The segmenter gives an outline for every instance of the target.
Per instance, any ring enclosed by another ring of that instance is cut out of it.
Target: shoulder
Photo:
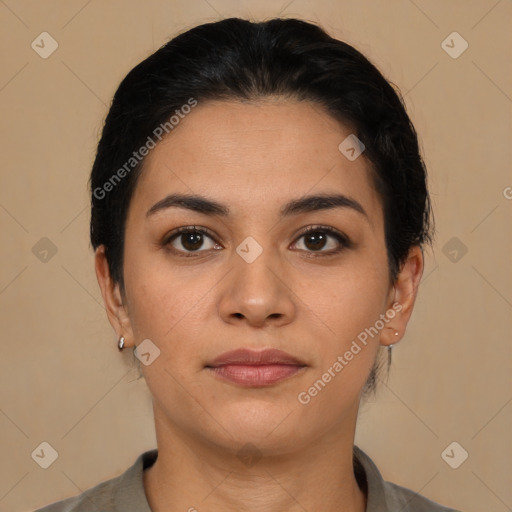
[[[369,456],[358,447],[354,445],[354,465],[356,472],[363,474],[366,478],[367,506],[367,512],[394,512],[399,509],[402,512],[460,512],[460,511],[444,506],[429,499],[412,490],[384,480],[381,474],[376,466]]]
[[[94,511],[109,512],[151,512],[145,496],[143,481],[143,470],[153,464],[157,457],[157,450],[155,449],[140,454],[132,466],[127,469],[124,473],[116,477],[102,482],[78,495],[55,502],[36,510],[35,512],[90,512]]]
[[[454,509],[446,507],[427,498],[409,489],[390,482],[385,481],[384,485],[386,497],[386,502],[390,510],[397,510],[420,512],[461,512]]]
[[[100,510],[103,512],[112,512],[115,510],[113,502],[113,495],[119,484],[120,476],[109,480],[105,481],[83,492],[82,494],[55,502],[35,511],[36,512],[82,512],[94,510]]]

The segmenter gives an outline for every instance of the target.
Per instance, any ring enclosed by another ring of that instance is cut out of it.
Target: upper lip
[[[260,365],[283,364],[305,366],[305,363],[293,356],[283,351],[276,349],[266,349],[257,351],[252,349],[240,348],[222,354],[206,365],[208,367],[216,367],[233,364],[248,365]]]

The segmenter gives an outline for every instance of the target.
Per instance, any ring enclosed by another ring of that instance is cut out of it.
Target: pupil
[[[305,245],[310,249],[321,249],[325,244],[325,234],[321,233],[314,233],[314,234],[307,235]],[[312,240],[314,244],[308,244],[307,240]],[[313,247],[309,246],[312,245]]]
[[[202,244],[202,236],[201,234],[193,233],[188,233],[183,235],[181,235],[185,237],[185,242],[182,241],[182,245],[188,250],[192,250],[190,251],[196,250],[200,248]]]

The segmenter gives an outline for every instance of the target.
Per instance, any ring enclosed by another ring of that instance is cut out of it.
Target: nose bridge
[[[271,318],[279,319],[283,322],[289,321],[294,311],[294,305],[290,290],[284,283],[285,276],[276,251],[267,244],[260,244],[255,237],[247,236],[234,250],[232,256],[232,270],[228,275],[227,285],[221,298],[220,311],[226,321],[231,321],[235,318],[244,317],[249,323],[261,324]],[[260,236],[260,240],[264,237]]]
[[[256,294],[260,293],[260,290],[270,292],[275,288],[275,272],[272,271],[272,264],[276,265],[276,259],[272,253],[272,249],[268,247],[265,249],[251,237],[249,237],[237,247],[236,253],[233,257],[235,268],[238,278],[238,284],[249,293]]]

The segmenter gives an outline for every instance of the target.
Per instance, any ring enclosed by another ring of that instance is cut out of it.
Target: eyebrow
[[[285,217],[298,214],[337,208],[346,208],[351,209],[363,215],[368,218],[368,215],[360,203],[354,199],[341,194],[317,194],[298,198],[290,201],[283,206],[280,210],[280,216]],[[152,206],[146,213],[146,218],[160,211],[173,207],[187,209],[205,215],[226,217],[230,215],[230,210],[227,206],[215,201],[202,196],[175,193],[167,196]]]

